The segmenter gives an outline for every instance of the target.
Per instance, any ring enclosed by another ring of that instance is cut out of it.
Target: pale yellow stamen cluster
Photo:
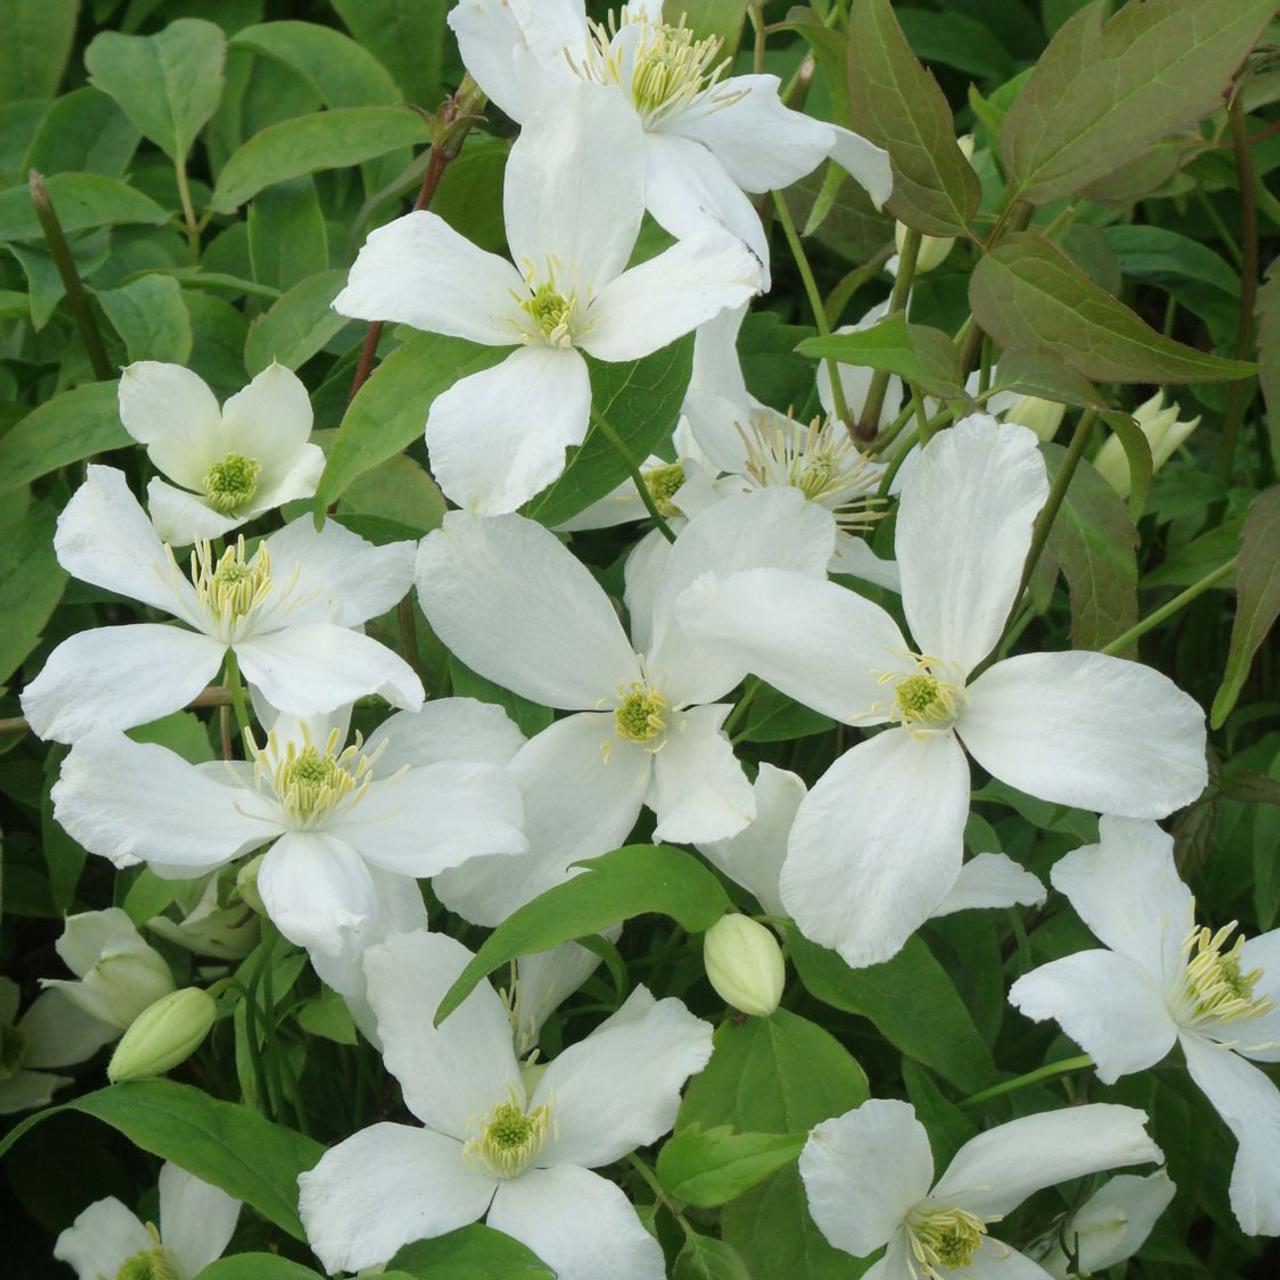
[[[242,535],[233,546],[229,547],[216,558],[209,541],[199,541],[193,547],[190,559],[190,575],[200,603],[215,623],[228,630],[259,608],[271,593],[273,586],[270,555],[264,543],[250,560],[246,553],[244,539]],[[171,548],[166,547],[170,562],[176,565]]]
[[[240,511],[256,494],[261,465],[257,460],[235,453],[229,453],[224,459],[212,465],[204,478],[203,486],[211,507],[224,515]]]
[[[891,671],[878,676],[878,683],[883,686],[893,685],[893,701],[887,704],[876,702],[866,714],[878,716],[886,715],[901,723],[902,727],[916,736],[925,736],[950,729],[967,699],[962,684],[949,680],[938,674],[943,664],[933,657],[912,654],[916,667],[914,672]]]
[[[651,743],[668,728],[671,705],[657,687],[644,681],[637,681],[628,686],[622,686],[615,712],[616,734],[623,740],[639,744]]]
[[[349,809],[363,799],[373,779],[373,768],[386,743],[368,756],[361,753],[363,741],[358,733],[352,744],[343,749],[338,730],[332,730],[322,748],[313,744],[304,725],[301,743],[291,741],[282,744],[273,730],[268,736],[266,746],[260,747],[250,739],[248,748],[253,760],[255,785],[261,790],[267,784],[291,819],[303,827],[317,827],[331,820],[339,809]]]
[[[153,1248],[133,1255],[125,1260],[116,1275],[115,1280],[184,1280],[169,1251],[161,1245],[156,1227],[149,1223],[146,1228],[152,1238]]]
[[[520,309],[530,317],[537,333],[550,346],[563,349],[573,346],[573,329],[576,317],[576,298],[564,296],[557,288],[553,278],[535,285],[529,280],[530,294],[519,301]]]
[[[551,1108],[547,1103],[526,1111],[524,1099],[513,1085],[508,1099],[496,1105],[484,1123],[480,1133],[464,1145],[463,1156],[470,1163],[503,1180],[516,1177],[528,1167],[541,1151],[551,1124]]]
[[[961,1208],[916,1209],[908,1218],[907,1227],[911,1247],[913,1273],[921,1280],[948,1280],[941,1268],[952,1269],[971,1265],[987,1233],[987,1223],[981,1218]]]
[[[682,463],[676,462],[652,467],[642,473],[644,483],[658,510],[664,517],[671,518],[682,514],[673,499],[686,480]]]
[[[1182,943],[1182,953],[1187,958],[1181,993],[1183,1017],[1195,1022],[1247,1022],[1263,1016],[1274,1008],[1274,1002],[1267,996],[1254,996],[1255,987],[1264,974],[1260,967],[1244,972],[1241,954],[1245,939],[1241,934],[1226,951],[1227,941],[1238,925],[1232,921],[1215,932],[1206,927],[1193,926]]]

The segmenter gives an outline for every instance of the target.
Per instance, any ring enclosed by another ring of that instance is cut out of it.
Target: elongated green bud
[[[161,1075],[185,1061],[205,1039],[216,1017],[216,1003],[204,989],[186,988],[172,993],[151,1005],[134,1021],[120,1041],[108,1066],[108,1077],[112,1083]]]
[[[735,913],[725,916],[707,931],[704,941],[704,962],[708,978],[719,995],[731,1006],[752,1016],[769,1016],[776,1009],[783,993],[785,978],[785,964],[779,945],[770,929],[744,915]]]

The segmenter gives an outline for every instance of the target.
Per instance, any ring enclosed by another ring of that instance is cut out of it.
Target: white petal
[[[518,123],[524,120],[536,98],[541,69],[528,53],[521,30],[507,0],[462,0],[449,11],[447,20],[457,39],[463,64],[493,104]]]
[[[1048,894],[1041,881],[1003,853],[979,853],[962,866],[959,877],[947,896],[932,913],[933,918],[968,909],[1042,905]]]
[[[549,68],[567,66],[564,59],[565,48],[576,55],[588,32],[582,0],[506,0],[519,25],[520,33],[530,49]]]
[[[417,708],[425,696],[417,673],[394,652],[362,633],[329,623],[313,623],[254,637],[234,645],[244,679],[258,687],[269,702],[283,711],[304,716],[330,711],[363,696],[377,694],[396,707]]]
[[[72,1065],[84,1061],[118,1036],[118,1029],[91,1017],[66,998],[62,992],[50,989],[37,997],[17,1025],[27,1039],[24,1066],[39,1069]]]
[[[909,1104],[893,1100],[872,1100],[840,1116],[823,1121],[812,1130],[799,1158],[799,1171],[805,1187],[809,1210],[829,1244],[856,1256],[866,1256],[893,1238],[914,1206],[926,1197],[932,1181],[934,1165],[928,1136]]]
[[[1022,427],[1002,427],[987,415],[975,415],[934,436],[921,452],[902,494],[895,536],[906,619],[919,650],[967,672],[995,646],[1013,604],[1036,518],[1048,495],[1048,477],[1035,434]]]
[[[1180,1038],[1190,1073],[1239,1142],[1230,1185],[1230,1203],[1244,1233],[1252,1235],[1280,1235],[1280,1090],[1262,1071],[1230,1051],[1186,1033]]]
[[[67,916],[63,931],[55,943],[57,954],[77,977],[83,978],[104,955],[149,951],[129,916],[121,908],[111,907],[103,910],[82,912]]]
[[[147,492],[150,518],[160,538],[175,547],[185,547],[198,540],[210,540],[221,537],[247,521],[248,515],[224,515],[206,505],[206,501],[184,490],[176,488],[158,477],[153,477],[149,482]]]
[[[522,956],[518,958],[515,1012],[517,1055],[522,1056],[537,1045],[540,1030],[546,1020],[568,996],[576,992],[601,963],[601,956],[575,942],[569,942],[548,951]],[[623,926],[616,925],[604,931],[603,937],[616,943]]]
[[[889,614],[878,606],[837,584],[784,570],[755,569],[717,581],[708,574],[680,597],[677,612],[681,627],[690,637],[809,707],[848,723],[871,725],[884,721],[887,698],[879,677],[888,672],[913,669],[904,639]]]
[[[167,1161],[159,1174],[160,1229],[163,1246],[172,1251],[182,1273],[193,1277],[222,1255],[234,1232],[242,1204],[222,1190],[199,1179]]]
[[[599,360],[623,361],[641,358],[665,346],[717,315],[721,310],[745,305],[762,287],[761,263],[736,237],[722,231],[709,230],[682,241],[619,276],[599,293],[589,308],[578,344]]]
[[[312,1170],[299,1176],[299,1211],[312,1249],[322,1261],[327,1273],[353,1271],[387,1262],[403,1245],[425,1238],[433,1238],[474,1222],[485,1213],[494,1192],[494,1181],[464,1161],[460,1143],[441,1134],[393,1123],[379,1123],[358,1132],[326,1153]]]
[[[313,415],[309,395],[304,384],[292,370],[274,361],[257,374],[246,387],[229,398],[222,408],[221,442],[224,453],[233,453],[252,458],[261,464],[259,483],[264,486],[276,484],[296,462],[309,440],[313,425]]]
[[[308,443],[300,447],[284,471],[270,481],[263,479],[254,497],[245,509],[245,520],[293,501],[312,497],[317,489],[325,464],[325,454],[319,446]]]
[[[901,575],[896,561],[882,559],[875,554],[865,540],[841,530],[837,530],[834,550],[827,569],[833,574],[845,574],[899,594],[901,590]]]
[[[792,830],[781,880],[782,899],[801,932],[813,941],[837,950],[852,968],[890,960],[925,921],[954,885],[963,858],[963,831],[969,807],[969,769],[963,753],[951,733],[921,738],[892,728],[844,753],[818,782],[800,806]]]
[[[543,705],[568,709],[594,708],[602,698],[616,697],[620,684],[640,679],[640,668],[611,603],[588,569],[545,527],[515,515],[487,520],[462,513],[449,513],[443,525],[421,542],[417,568],[419,599],[433,630],[462,661],[488,678]]]
[[[1254,1060],[1270,1063],[1280,1062],[1280,928],[1247,940],[1242,949],[1241,966],[1245,973],[1260,968],[1264,971],[1255,986],[1254,995],[1270,997],[1273,1006],[1269,1012],[1248,1023],[1246,1034],[1240,1034],[1241,1028],[1233,1026],[1231,1039],[1238,1041],[1238,1049]]]
[[[436,214],[419,210],[398,218],[370,234],[352,266],[346,285],[331,304],[339,314],[361,319],[400,322],[426,332],[442,333],[490,346],[509,346],[519,341],[517,300],[526,293],[520,273],[505,259],[476,247]]]
[[[1000,1241],[987,1236],[980,1244],[971,1262],[961,1268],[946,1268],[940,1273],[948,1280],[1048,1280],[1048,1273],[1036,1262]]]
[[[104,1276],[114,1277],[127,1259],[136,1253],[149,1251],[155,1246],[152,1238],[140,1220],[116,1198],[111,1197],[91,1204],[77,1216],[72,1225],[59,1235],[53,1250],[54,1259],[68,1263],[76,1272],[79,1280],[100,1280]]]
[[[428,700],[417,712],[403,711],[393,713],[366,739],[365,752],[371,753],[386,744],[379,757],[379,774],[387,774],[407,766],[420,767],[452,761],[467,761],[503,765],[508,764],[525,742],[524,736],[502,707],[465,696]]]
[[[1036,1021],[1054,1018],[1065,1033],[1093,1057],[1100,1081],[1111,1085],[1121,1076],[1147,1069],[1165,1057],[1173,1045],[1177,1029],[1159,984],[1140,964],[1112,951],[1096,949],[1078,952],[1043,965],[1020,978],[1010,989],[1008,1000],[1026,1016]]]
[[[1148,1118],[1142,1111],[1122,1105],[1093,1103],[1025,1116],[985,1131],[962,1146],[932,1192],[931,1199],[961,1207],[980,1216],[1006,1215],[1037,1190],[1093,1173],[1134,1164],[1163,1163],[1163,1155],[1144,1130]]]
[[[624,600],[630,622],[630,633],[635,650],[639,653],[650,653],[653,644],[654,602],[673,545],[657,529],[653,529],[633,547],[624,564]]]
[[[566,448],[582,444],[589,424],[591,393],[586,364],[575,350],[532,345],[517,349],[500,364],[459,380],[432,402],[426,425],[426,440],[434,475],[449,498],[469,511],[487,516],[511,512],[543,489],[564,472]]]
[[[55,648],[38,677],[23,689],[22,710],[38,737],[71,743],[91,732],[104,729],[122,730],[147,723],[182,708],[207,686],[220,670],[226,647],[204,635],[172,626],[156,624],[130,624],[77,632]]]
[[[21,1069],[0,1083],[0,1115],[8,1115],[48,1106],[57,1090],[74,1083],[74,1078]],[[113,1038],[120,1033],[113,1029]]]
[[[973,756],[998,779],[1045,800],[1133,818],[1160,818],[1197,799],[1207,783],[1205,717],[1199,705],[1164,675],[1141,664],[1086,651],[1023,654],[998,663],[973,682],[957,730]]]
[[[868,367],[837,363],[836,367],[847,407],[856,415],[861,414],[875,371]],[[879,428],[885,428],[898,417],[903,403],[904,393],[901,379],[893,374],[888,380],[878,422]],[[825,413],[829,415],[835,413],[835,402],[832,388],[831,362],[824,360],[819,362],[816,374],[816,387],[820,403]],[[865,312],[855,324],[840,326],[834,332],[838,334],[848,334],[872,327],[888,314],[888,299]],[[906,482],[901,467],[897,479]]]
[[[1168,1207],[1176,1193],[1176,1187],[1164,1170],[1145,1176],[1124,1174],[1111,1178],[1071,1217],[1065,1228],[1065,1237],[1076,1249],[1081,1271],[1095,1275],[1132,1256],[1142,1247],[1158,1219]],[[1052,1251],[1039,1261],[1052,1276],[1065,1280],[1069,1273],[1069,1262],[1059,1245],[1055,1244]]]
[[[732,708],[731,704],[710,704],[675,713],[664,745],[654,758],[654,780],[647,801],[658,817],[653,839],[683,843],[728,838],[740,832],[755,816],[755,796],[722,726]]]
[[[424,931],[398,935],[366,952],[365,963],[369,999],[376,1013],[386,1066],[401,1084],[406,1105],[429,1128],[464,1142],[520,1081],[512,1046],[512,1029],[504,1004],[487,981],[482,981],[455,1012],[436,1029],[432,1022],[439,1002],[473,956],[462,944],[444,935]]]
[[[834,124],[829,127],[835,136],[830,155],[857,183],[865,189],[878,210],[889,199],[893,189],[893,176],[888,152],[855,133]]]
[[[221,415],[216,397],[200,377],[181,365],[141,360],[123,368],[118,389],[119,416],[128,434],[146,446],[149,458],[157,469],[186,488],[200,490],[209,467],[224,455],[217,450]]]
[[[531,1168],[516,1179],[500,1184],[487,1220],[488,1225],[524,1243],[554,1271],[559,1280],[664,1280],[666,1272],[661,1246],[644,1228],[626,1195],[615,1184],[587,1170],[566,1164],[551,1169]]]

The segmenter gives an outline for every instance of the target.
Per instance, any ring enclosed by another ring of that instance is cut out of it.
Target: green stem
[[[1210,589],[1227,577],[1237,568],[1238,556],[1232,558],[1194,583],[1109,643],[1100,650],[1103,654],[1114,655],[1124,651],[1143,635],[1177,613],[1206,591]]]
[[[857,267],[853,268],[842,277],[827,296],[824,307],[824,312],[829,324],[835,326],[852,296],[881,269],[896,250],[891,240],[881,248],[871,259]]]
[[[1015,1091],[1050,1078],[1089,1068],[1093,1065],[1093,1059],[1086,1054],[1052,1063],[1010,1080],[1005,1081],[960,1100],[959,1105],[963,1107],[972,1106]]]
[[[1196,185],[1195,194],[1218,235],[1238,268],[1243,265],[1243,254],[1225,222],[1201,186]]]
[[[761,684],[758,678],[751,676],[746,681],[743,693],[722,727],[724,734],[731,736],[733,731],[741,722],[746,711],[760,690]]]
[[[757,75],[762,74],[764,68],[767,37],[762,0],[752,0],[749,11],[754,31],[753,55],[752,59],[753,73]]]
[[[198,263],[200,256],[200,247],[201,225],[195,213],[190,191],[184,158],[175,163],[175,173],[177,186],[189,247],[193,261]]]
[[[669,1212],[679,1225],[687,1238],[691,1238],[696,1234],[685,1217],[675,1206],[674,1202],[658,1179],[656,1173],[641,1159],[633,1153],[626,1157],[628,1163],[638,1172],[654,1194],[657,1202]]]
[[[251,735],[251,722],[248,711],[245,691],[241,679],[237,660],[233,649],[228,648],[225,660],[224,679],[230,694],[231,704],[234,710],[242,740],[247,741]]]
[[[406,595],[399,604],[397,612],[402,652],[405,661],[416,671],[418,667],[418,650],[416,620],[414,616],[412,595]]]
[[[905,313],[916,268],[921,241],[920,233],[908,228],[899,255],[899,264],[889,302],[888,316]],[[887,370],[874,370],[854,432],[854,438],[868,441],[874,438],[877,430],[890,375]]]
[[[897,453],[884,472],[876,495],[882,499],[887,497],[896,475],[919,438],[919,431],[917,427],[903,442]]]
[[[658,507],[638,465],[625,443],[608,421],[592,407],[591,418],[597,428],[609,441],[624,463],[655,526],[669,542],[674,542],[676,537]]]
[[[918,432],[921,445],[927,444],[931,434],[930,424],[922,393],[916,385],[908,384],[910,388],[910,399],[918,424]]]

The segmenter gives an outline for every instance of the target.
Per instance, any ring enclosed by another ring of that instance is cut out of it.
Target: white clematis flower
[[[123,368],[118,393],[120,418],[129,435],[145,446],[152,464],[173,483],[157,477],[149,481],[148,495],[151,518],[161,538],[175,547],[220,537],[257,516],[291,501],[314,495],[325,463],[321,448],[309,442],[313,421],[307,389],[292,371],[274,362],[221,407],[200,376],[179,365],[144,360]]]
[[[84,847],[123,866],[145,859],[158,875],[185,878],[204,873],[263,845],[271,845],[257,875],[257,890],[271,919],[290,941],[348,963],[386,914],[385,899],[397,890],[384,876],[427,877],[479,854],[514,854],[525,850],[518,788],[500,765],[466,760],[464,732],[453,742],[449,734],[462,720],[483,718],[487,709],[463,700],[446,700],[390,716],[367,740],[344,746],[345,726],[333,728],[326,739],[315,740],[305,724],[274,728],[250,762],[216,762],[195,767],[162,746],[138,743],[108,730],[82,738],[67,756],[53,794],[54,816]]]
[[[782,900],[804,935],[836,950],[855,968],[888,960],[948,896],[960,871],[971,778],[964,748],[996,778],[1044,800],[1133,817],[1160,817],[1197,798],[1206,783],[1204,716],[1199,706],[1161,674],[1134,662],[1082,651],[1019,655],[999,662],[972,681],[969,673],[997,643],[1015,598],[1035,519],[1049,491],[1045,468],[1032,432],[977,415],[934,437],[920,455],[897,512],[896,542],[904,611],[916,643],[909,644],[888,612],[836,584],[765,568],[697,583],[677,610],[685,632],[814,710],[855,726],[894,725],[844,753],[804,799],[793,826],[781,883]]]
[[[1229,1191],[1232,1208],[1246,1234],[1280,1236],[1280,1089],[1249,1060],[1280,1063],[1280,930],[1230,943],[1234,923],[1217,931],[1195,924],[1193,895],[1177,874],[1172,839],[1153,823],[1103,817],[1099,844],[1074,850],[1054,865],[1050,879],[1106,948],[1083,951],[1046,964],[1019,979],[1010,990],[1010,1001],[1032,1020],[1053,1019],[1093,1057],[1099,1078],[1106,1083],[1161,1062],[1176,1042],[1181,1045],[1189,1072],[1240,1143]]]
[[[1163,1163],[1163,1155],[1144,1131],[1145,1113],[1123,1105],[1089,1104],[1024,1117],[992,1128],[965,1143],[937,1181],[928,1137],[909,1103],[873,1099],[854,1110],[819,1124],[811,1133],[798,1161],[812,1218],[833,1246],[861,1258],[886,1245],[884,1256],[865,1273],[866,1280],[1041,1280],[1047,1274],[1029,1258],[989,1235],[989,1229],[1038,1190],[1107,1169],[1150,1162]]]
[[[754,815],[754,797],[722,727],[731,707],[719,700],[743,678],[744,670],[689,641],[675,619],[674,601],[699,573],[767,563],[811,575],[824,572],[833,531],[792,491],[777,491],[721,502],[687,525],[676,541],[648,606],[632,610],[630,640],[605,593],[585,566],[544,527],[518,516],[485,519],[454,511],[420,546],[417,575],[420,602],[435,632],[468,666],[503,686],[545,706],[576,712],[545,729],[522,751],[548,759],[555,779],[547,799],[561,810],[576,803],[593,832],[607,830],[623,839],[646,802],[657,814],[656,840],[722,839],[742,829]],[[523,871],[547,887],[566,878],[568,843],[544,851],[556,861]]]
[[[683,22],[664,22],[662,0],[631,0],[604,24],[588,20],[583,0],[460,0],[449,16],[466,67],[493,102],[523,125],[548,105],[562,100],[584,81],[604,88],[643,129],[644,199],[654,218],[674,236],[691,237],[709,226],[728,227],[768,266],[768,244],[763,228],[748,196],[786,187],[813,171],[829,155],[855,178],[879,207],[893,191],[888,154],[855,133],[786,108],[779,97],[777,76],[760,74],[726,76],[730,59],[719,59],[720,38],[697,40]]]
[[[512,1047],[509,1013],[496,992],[485,982],[437,1029],[431,1013],[473,955],[444,934],[416,933],[397,937],[365,954],[368,982],[387,1067],[400,1083],[406,1104],[424,1126],[378,1123],[334,1147],[300,1181],[300,1212],[312,1247],[330,1273],[383,1264],[408,1242],[442,1235],[487,1215],[488,1225],[527,1244],[563,1280],[664,1280],[662,1248],[641,1224],[622,1190],[591,1170],[611,1163],[671,1130],[684,1080],[704,1066],[710,1056],[712,1028],[672,997],[658,1001],[641,986],[613,1016],[538,1072],[524,1074]]]
[[[418,707],[424,698],[420,680],[404,660],[357,629],[368,619],[393,607],[406,594],[412,579],[413,546],[407,542],[375,547],[331,521],[318,533],[307,516],[263,540],[252,556],[241,542],[217,556],[205,541],[192,553],[190,577],[158,536],[117,469],[90,465],[86,479],[59,517],[54,543],[60,564],[75,577],[175,616],[184,626],[137,623],[78,632],[60,644],[22,695],[23,712],[39,737],[70,743],[95,730],[122,730],[151,721],[184,707],[215,678],[230,650],[246,680],[274,705],[299,716],[326,712],[366,694],[378,693],[396,706]]]
[[[557,478],[565,467],[565,448],[582,444],[590,421],[591,389],[584,352],[607,363],[636,360],[668,345],[726,307],[743,304],[761,288],[760,265],[739,240],[722,230],[710,228],[627,271],[643,213],[641,136],[635,121],[599,87],[578,86],[573,99],[528,125],[511,150],[504,177],[504,218],[513,262],[476,248],[433,213],[416,211],[371,233],[333,307],[342,314],[364,319],[396,321],[490,346],[517,348],[498,365],[461,379],[433,400],[425,429],[433,473],[446,495],[469,511],[489,515],[511,512]]]
[[[114,1196],[91,1204],[57,1238],[53,1257],[70,1265],[80,1280],[192,1280],[223,1254],[234,1232],[241,1204],[221,1190],[168,1162],[163,1165],[159,1177],[159,1227],[144,1223]]]

